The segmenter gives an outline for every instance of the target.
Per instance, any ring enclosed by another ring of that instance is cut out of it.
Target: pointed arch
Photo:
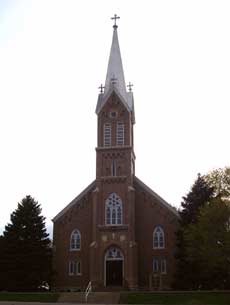
[[[105,203],[105,224],[108,225],[120,225],[122,224],[123,212],[122,201],[120,197],[115,193],[111,193],[107,199]]]
[[[106,262],[108,260],[124,260],[124,257],[122,252],[119,247],[114,246],[110,246],[112,247],[109,247],[105,253],[105,258]]]
[[[153,232],[153,248],[156,249],[160,249],[165,248],[165,240],[164,231],[162,227],[160,226],[156,226]]]
[[[72,231],[70,238],[70,250],[80,250],[81,248],[81,234],[79,230],[76,229]]]

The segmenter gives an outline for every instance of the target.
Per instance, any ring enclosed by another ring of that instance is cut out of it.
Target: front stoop
[[[120,296],[120,292],[91,292],[88,296],[88,298],[87,303],[92,304],[118,304],[119,302]],[[85,300],[85,295],[83,292],[79,292],[73,293],[69,292],[71,293],[61,293],[61,294],[58,300],[58,303],[86,303]]]

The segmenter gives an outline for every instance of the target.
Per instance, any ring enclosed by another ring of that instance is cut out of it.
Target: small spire
[[[118,14],[115,14],[113,15],[115,16],[110,18],[115,21],[114,22],[113,28],[117,28],[118,27],[116,23],[116,20],[121,18],[118,16],[116,15]]]

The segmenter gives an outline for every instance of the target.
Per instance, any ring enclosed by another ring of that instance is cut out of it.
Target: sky
[[[178,208],[182,198],[190,189],[196,178],[198,173],[205,174],[215,168],[230,166],[230,143],[229,139],[230,123],[230,0],[215,0],[173,0],[112,1],[108,0],[0,0],[0,204],[0,233],[10,220],[10,214],[17,208],[17,204],[27,195],[34,197],[41,205],[50,233],[52,229],[52,218],[95,179],[97,122],[95,110],[100,84],[105,82],[106,73],[112,37],[112,17],[116,12],[120,17],[118,24],[118,34],[126,82],[133,82],[136,123],[134,129],[134,148],[136,156],[136,176],[172,205]]]

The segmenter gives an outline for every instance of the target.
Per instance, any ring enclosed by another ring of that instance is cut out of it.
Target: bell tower
[[[101,85],[96,109],[96,113],[98,116],[97,152],[97,157],[96,176],[97,180],[104,179],[111,177],[122,177],[128,180],[130,185],[132,185],[132,180],[135,170],[135,158],[133,146],[133,126],[135,122],[133,95],[131,82],[128,86],[128,91],[126,87],[121,56],[119,45],[116,20],[120,18],[116,15],[112,18],[115,22],[113,28],[113,36],[109,60],[106,77],[105,86]]]
[[[106,77],[105,86],[101,85],[96,108],[97,120],[98,120],[97,129],[96,166],[96,188],[94,192],[93,207],[93,229],[91,249],[91,280],[96,286],[100,285],[106,287],[113,284],[129,288],[137,288],[137,247],[135,235],[135,191],[133,185],[135,169],[135,160],[133,134],[133,126],[135,122],[132,83],[126,87],[118,38],[116,21],[120,18],[116,15],[112,19],[114,20],[112,41]],[[101,265],[95,262],[95,258],[99,250],[101,258]],[[114,284],[111,275],[114,274]]]

